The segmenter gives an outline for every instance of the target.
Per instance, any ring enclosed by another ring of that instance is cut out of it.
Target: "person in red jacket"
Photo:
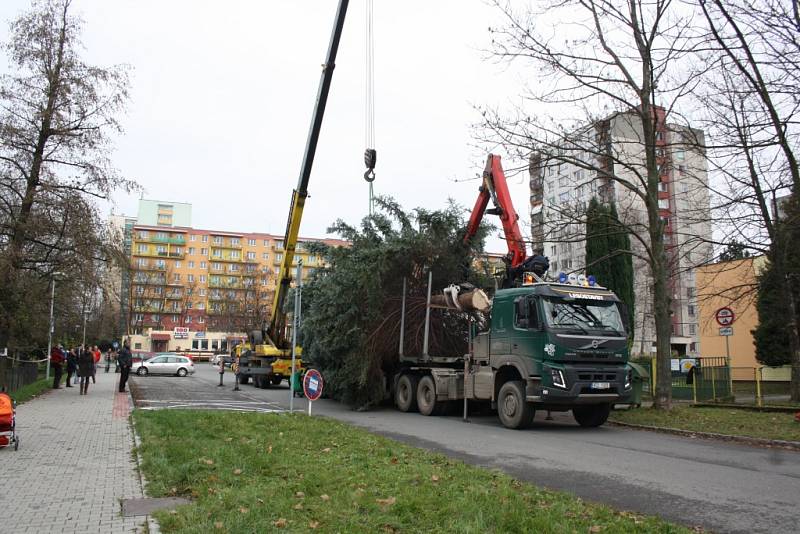
[[[91,377],[92,379],[92,384],[96,383],[96,375],[97,365],[101,358],[101,352],[96,345],[92,347],[91,351],[93,358],[93,368]]]
[[[53,389],[60,389],[60,384],[63,372],[63,365],[66,360],[62,346],[60,345],[52,347],[50,357],[50,362],[54,372],[54,376]]]

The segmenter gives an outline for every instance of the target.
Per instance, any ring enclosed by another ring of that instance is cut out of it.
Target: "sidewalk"
[[[3,532],[114,533],[142,531],[147,516],[122,517],[120,499],[143,498],[142,487],[131,452],[134,442],[128,421],[129,407],[128,393],[116,393],[119,375],[100,367],[96,376],[97,384],[90,384],[88,396],[80,396],[78,387],[54,390],[17,407],[17,431],[20,437],[20,449],[15,452],[10,448],[0,449],[0,528]]]

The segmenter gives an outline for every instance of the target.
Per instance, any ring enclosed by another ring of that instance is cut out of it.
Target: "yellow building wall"
[[[716,311],[723,307],[731,308],[735,314],[735,320],[732,326],[734,335],[728,336],[729,350],[734,380],[753,380],[753,368],[762,366],[755,360],[755,348],[751,332],[759,322],[755,306],[755,297],[756,275],[766,260],[761,257],[717,263],[701,267],[696,270],[697,301],[699,310],[699,321],[701,357],[726,356],[726,337],[719,334],[720,327],[715,318]]]

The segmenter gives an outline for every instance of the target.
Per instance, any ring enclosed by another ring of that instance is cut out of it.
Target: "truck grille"
[[[617,379],[617,374],[589,373],[578,373],[578,379],[582,381],[612,381]]]

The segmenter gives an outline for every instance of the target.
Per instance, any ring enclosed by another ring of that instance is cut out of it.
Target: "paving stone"
[[[118,533],[141,532],[146,516],[122,518],[120,502],[124,499],[140,499],[144,497],[132,452],[134,442],[128,419],[130,405],[128,395],[116,393],[118,374],[97,374],[97,383],[90,385],[88,395],[80,396],[78,387],[55,390],[17,407],[17,431],[21,438],[19,451],[0,448],[0,510],[4,510],[0,523],[2,532],[89,532]]]

